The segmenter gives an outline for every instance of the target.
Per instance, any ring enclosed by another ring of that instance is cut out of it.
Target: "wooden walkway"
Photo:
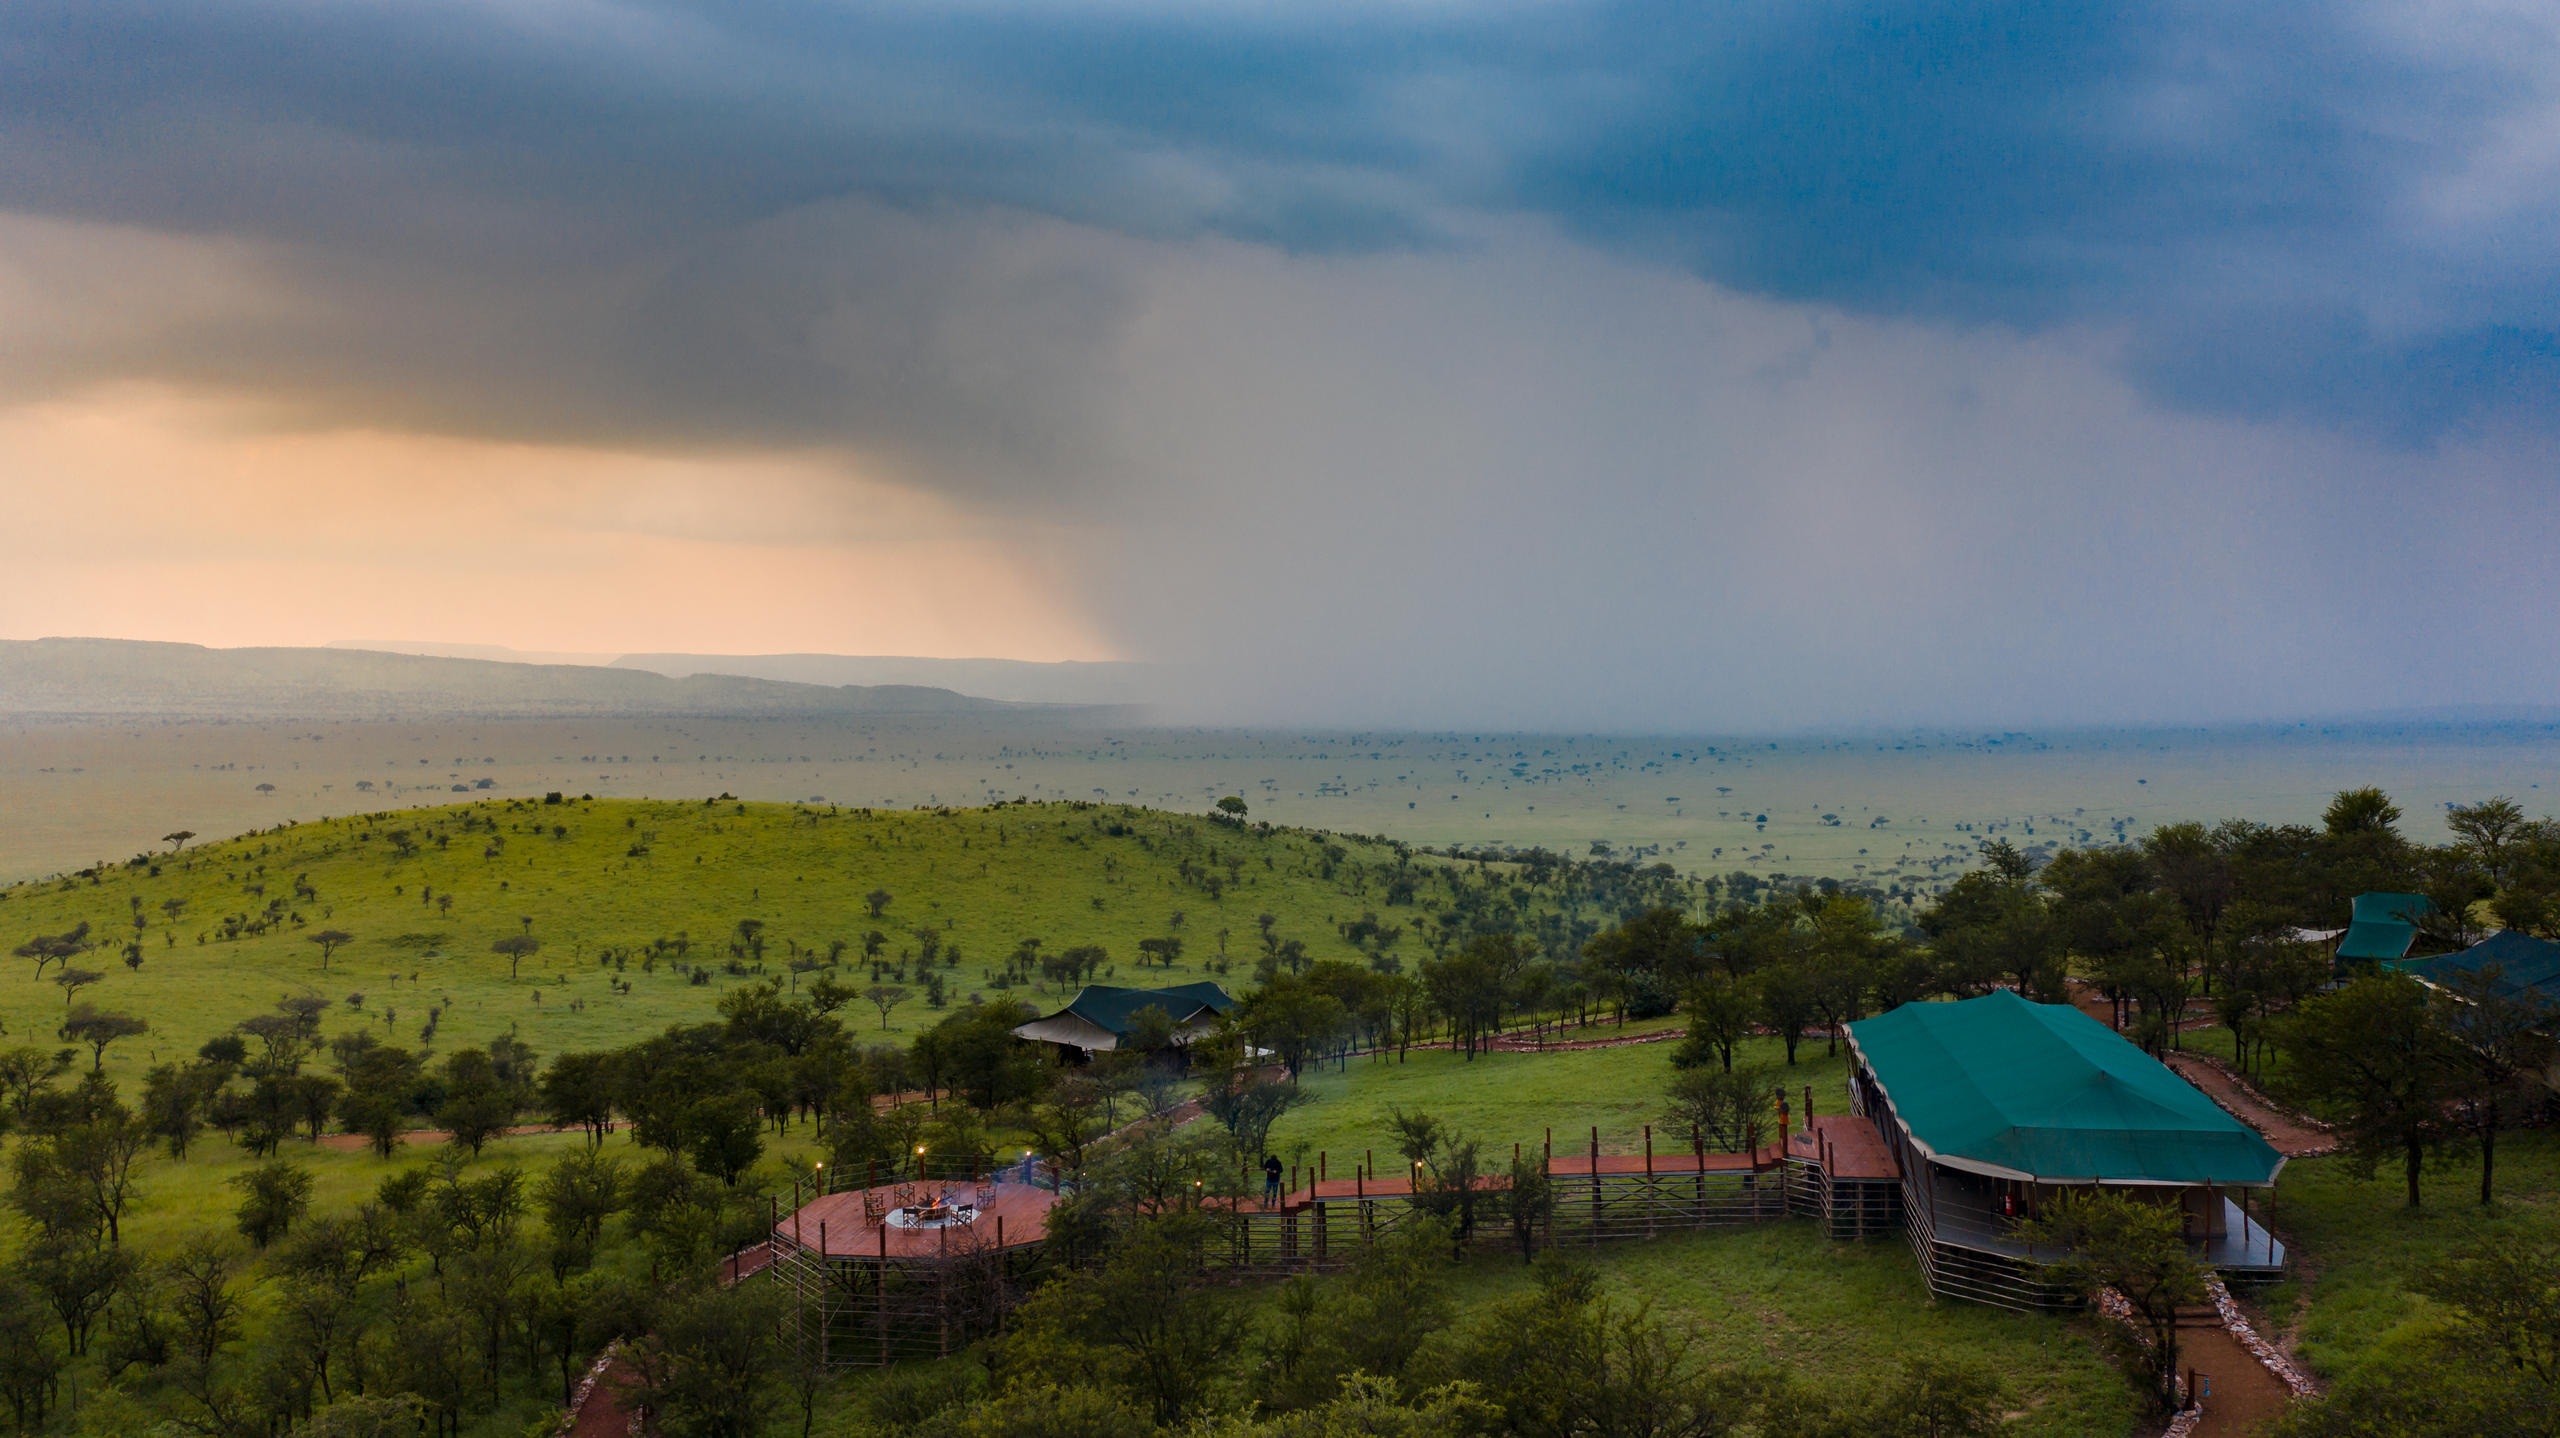
[[[1833,1180],[1899,1180],[1902,1171],[1871,1121],[1855,1115],[1817,1115],[1808,1120],[1808,1130],[1792,1134],[1788,1146],[1789,1157],[1820,1164]]]

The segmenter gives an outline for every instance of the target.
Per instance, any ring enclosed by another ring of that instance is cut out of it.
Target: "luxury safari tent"
[[[2423,895],[2369,892],[2353,897],[2349,926],[2344,932],[2334,953],[2337,966],[2341,972],[2393,965],[2407,957],[2418,936],[2417,920],[2433,912],[2429,900]]]
[[[2560,1013],[2560,944],[2538,938],[2508,928],[2465,950],[2406,962],[2398,967],[2432,987],[2455,990],[2474,977],[2485,981],[2489,992],[2503,998],[2529,997],[2550,1005]]]
[[[2404,961],[2398,969],[2466,1004],[2485,998],[2536,1007],[2542,1012],[2538,1026],[2549,1032],[2560,1025],[2560,944],[2504,928],[2473,947],[2452,953]],[[2545,1087],[2560,1092],[2560,1060],[2555,1060],[2540,1076]]]
[[[1186,1046],[1215,1027],[1218,1016],[1233,1008],[1236,1002],[1218,983],[1203,981],[1160,989],[1145,989],[1090,985],[1081,988],[1073,1000],[1057,1012],[1017,1026],[1012,1032],[1022,1039],[1056,1046],[1061,1062],[1083,1062],[1095,1054],[1117,1050],[1127,1040],[1137,1014],[1153,1006],[1172,1019],[1174,1046]]]
[[[1899,1164],[1904,1225],[1932,1292],[2011,1308],[2060,1307],[2071,1300],[2039,1279],[2036,1266],[2062,1257],[2013,1238],[2013,1219],[2035,1214],[2060,1191],[2098,1186],[2124,1188],[2180,1210],[2188,1237],[2203,1261],[2234,1281],[2277,1278],[2284,1262],[2284,1247],[2248,1216],[2247,1191],[2270,1188],[2284,1160],[2267,1142],[2157,1061],[2075,1007],[2039,1004],[2004,991],[1959,1003],[1908,1003],[1883,1016],[1850,1025],[1852,1105],[1874,1125]]]

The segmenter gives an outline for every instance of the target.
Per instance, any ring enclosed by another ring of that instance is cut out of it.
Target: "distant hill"
[[[525,651],[498,646],[418,641],[354,640],[334,642],[329,648],[533,664],[607,666],[683,678],[698,675],[724,675],[821,686],[920,686],[1015,703],[1090,705],[1141,705],[1163,701],[1169,679],[1159,666],[1128,662],[1046,662],[980,658],[955,659],[906,656],[857,656],[811,653],[739,655],[672,653],[621,654]]]
[[[534,664],[324,648],[213,649],[195,645],[105,639],[51,638],[0,642],[0,715],[161,716],[340,719],[466,717],[808,716],[853,713],[982,713],[1012,706],[935,687],[906,684],[832,685],[710,674],[673,677],[641,667]]]
[[[740,656],[677,654],[627,654],[612,662],[616,668],[644,670],[675,677],[714,674],[821,685],[913,685],[941,687],[987,698],[1027,703],[1129,705],[1160,701],[1163,675],[1156,666],[1125,662],[1038,662],[1013,660],[795,654]]]

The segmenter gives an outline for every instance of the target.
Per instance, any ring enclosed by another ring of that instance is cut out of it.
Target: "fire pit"
[[[905,1229],[932,1229],[967,1225],[975,1221],[976,1209],[974,1205],[954,1202],[945,1194],[908,1206],[891,1209],[886,1216],[886,1222],[893,1227]]]

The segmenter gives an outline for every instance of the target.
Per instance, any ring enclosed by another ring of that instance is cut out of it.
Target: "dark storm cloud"
[[[848,356],[935,329],[936,302],[982,284],[932,241],[881,241],[883,209],[1037,215],[1157,242],[1217,237],[1315,255],[1463,246],[1471,217],[1520,215],[1744,291],[1882,316],[2121,332],[2123,366],[2156,399],[2185,408],[2346,423],[2414,444],[2491,421],[2560,419],[2560,289],[2548,168],[2501,176],[2558,113],[2550,25],[2531,11],[2224,4],[1974,4],[1029,7],[610,4],[20,4],[0,11],[0,209],[275,242],[326,306],[413,308],[420,333],[355,376],[325,317],[206,336],[188,365],[262,385],[366,387],[426,420],[521,429],[860,439],[1040,469],[1043,445],[1075,441],[1076,366],[1038,352],[1106,342],[1127,319],[1107,263],[1063,259],[1080,300],[1031,302],[1032,357],[1009,360],[1028,416],[944,391],[1016,321],[1000,314],[945,367]],[[794,326],[812,304],[866,315],[860,332],[818,357]],[[848,382],[895,376],[896,406],[840,405]]]

